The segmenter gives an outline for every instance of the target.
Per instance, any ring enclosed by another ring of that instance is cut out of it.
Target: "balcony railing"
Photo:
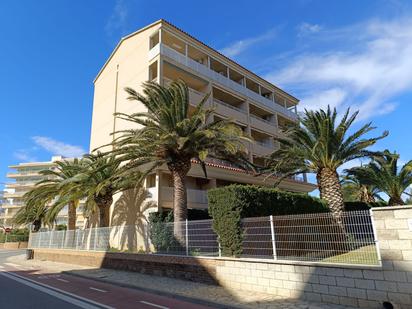
[[[275,123],[270,121],[254,115],[252,114],[250,114],[250,117],[256,119],[260,121],[262,121],[270,125],[275,126]]]
[[[293,112],[269,99],[264,97],[240,84],[221,74],[210,69],[206,66],[182,54],[163,44],[159,43],[149,51],[149,60],[153,59],[159,53],[170,58],[171,59],[213,80],[226,87],[234,90],[248,97],[252,100],[289,117],[293,119],[297,119],[297,115]]]
[[[221,104],[227,107],[242,113],[246,114],[246,111],[242,110],[241,108],[237,107],[225,102],[221,101],[217,99],[214,99],[215,102],[219,104]]]

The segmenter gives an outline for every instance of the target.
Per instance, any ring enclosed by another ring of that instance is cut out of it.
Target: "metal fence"
[[[247,218],[242,220],[241,227],[241,251],[240,258],[253,258],[354,264],[380,265],[380,256],[371,211],[353,211],[343,213],[340,220],[336,220],[331,213],[325,213]],[[219,239],[212,227],[212,220],[200,220],[174,223],[166,223],[160,222],[149,225],[129,226],[118,226],[70,231],[54,231],[33,233],[30,235],[29,248],[37,248],[69,249],[114,252],[125,252],[218,257],[223,255],[219,243]],[[176,229],[180,230],[179,237],[173,236]]]

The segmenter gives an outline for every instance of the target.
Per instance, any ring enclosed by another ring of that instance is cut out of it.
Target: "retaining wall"
[[[408,221],[412,219],[412,206],[387,207],[374,210],[374,219],[382,255],[382,266],[368,266],[328,265],[317,263],[243,259],[166,256],[155,255],[119,253],[87,252],[64,250],[35,249],[34,258],[79,264],[98,267],[103,267],[135,271],[143,273],[166,276],[220,285],[229,290],[242,290],[262,292],[292,298],[299,298],[316,301],[369,308],[382,308],[382,301],[389,301],[399,308],[412,308],[412,232],[409,228]]]

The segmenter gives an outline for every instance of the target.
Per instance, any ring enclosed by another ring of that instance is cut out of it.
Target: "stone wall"
[[[262,292],[285,297],[296,298],[346,305],[357,306],[364,308],[382,308],[382,301],[389,301],[398,308],[412,308],[412,233],[408,226],[408,219],[412,219],[412,206],[387,207],[374,210],[374,220],[381,249],[382,261],[382,266],[373,266],[327,265],[319,263],[242,259],[190,257],[167,256],[138,254],[91,252],[84,252],[65,250],[49,250],[41,249],[35,250],[34,258],[101,267],[113,268],[191,280],[220,285],[228,290],[242,290]]]
[[[0,243],[0,249],[23,249],[27,248],[28,244],[28,242],[8,242],[6,243]]]

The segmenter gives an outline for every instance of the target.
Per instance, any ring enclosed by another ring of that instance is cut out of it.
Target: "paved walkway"
[[[162,294],[186,298],[196,299],[202,302],[217,304],[221,308],[251,308],[261,309],[265,308],[282,309],[351,309],[355,308],[339,305],[314,303],[306,301],[285,299],[275,296],[261,293],[240,291],[238,293],[230,292],[221,287],[164,277],[146,275],[138,273],[106,269],[93,268],[76,265],[34,260],[25,261],[24,256],[19,256],[19,263],[23,265],[31,266],[39,268],[50,273],[57,273],[64,272],[69,274],[81,276],[111,283],[115,285],[124,285]]]

